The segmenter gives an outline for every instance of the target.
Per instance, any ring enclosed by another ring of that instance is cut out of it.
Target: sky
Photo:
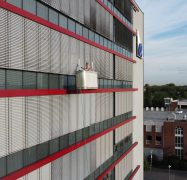
[[[144,64],[145,68],[145,83],[158,85],[163,84],[174,83],[177,85],[187,85],[187,0],[135,0],[140,7],[144,13],[144,26],[145,30],[144,35],[145,35],[144,50],[145,51],[144,56],[145,60]]]

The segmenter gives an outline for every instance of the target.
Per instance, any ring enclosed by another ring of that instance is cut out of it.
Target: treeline
[[[144,89],[144,107],[164,107],[164,98],[169,97],[174,98],[172,99],[177,99],[181,100],[182,99],[187,99],[187,86],[177,86],[174,84],[171,83],[169,84],[159,86],[157,85],[150,86],[149,84],[145,84]]]

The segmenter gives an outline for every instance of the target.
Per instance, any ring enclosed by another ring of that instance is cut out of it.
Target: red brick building
[[[144,148],[147,155],[148,155],[151,150],[155,155],[159,156],[158,151],[163,152],[163,156],[176,156],[180,158],[180,159],[184,159],[187,160],[187,121],[185,120],[165,120],[162,126],[154,125],[144,125]]]

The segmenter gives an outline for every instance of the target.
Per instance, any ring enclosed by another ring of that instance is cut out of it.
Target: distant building
[[[164,156],[176,156],[180,158],[180,159],[184,159],[187,160],[187,141],[184,141],[185,138],[187,138],[187,120],[183,118],[185,117],[184,113],[182,114],[174,115],[168,112],[149,111],[145,111],[144,114],[144,153],[146,157],[150,155],[151,153],[157,156],[159,160],[162,160]]]

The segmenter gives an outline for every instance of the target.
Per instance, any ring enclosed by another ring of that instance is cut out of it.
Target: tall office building
[[[114,179],[118,180],[131,179],[143,180],[143,45],[143,13],[133,0],[0,0],[0,179],[53,180]],[[78,86],[77,70],[86,76],[79,82],[89,84],[82,86]],[[93,68],[88,71],[82,70],[86,63]],[[92,76],[96,79],[90,79],[92,73],[99,76]],[[95,86],[90,85],[95,81]]]

